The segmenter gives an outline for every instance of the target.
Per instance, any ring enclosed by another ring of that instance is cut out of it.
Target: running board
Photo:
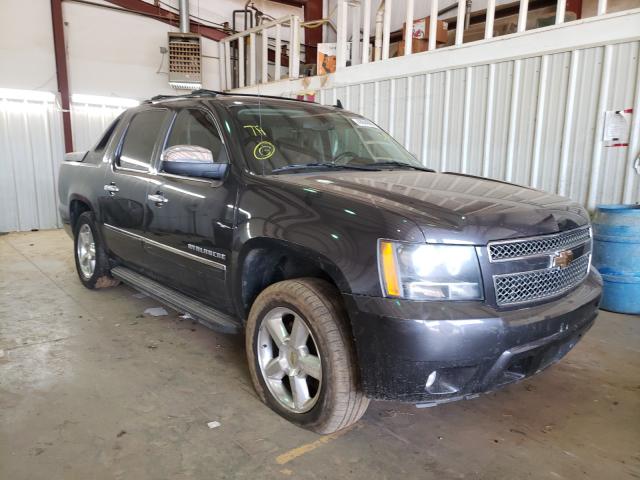
[[[111,275],[138,290],[164,303],[181,312],[186,312],[193,316],[199,323],[215,331],[223,333],[237,333],[241,332],[242,328],[241,322],[229,315],[220,312],[215,309],[161,284],[147,277],[125,267],[118,266],[111,269]]]

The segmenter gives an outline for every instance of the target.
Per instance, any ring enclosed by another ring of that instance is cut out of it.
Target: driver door
[[[186,294],[224,310],[228,310],[230,303],[226,290],[227,267],[230,257],[233,228],[236,187],[232,176],[227,174],[226,179],[216,180],[194,176],[170,174],[162,171],[162,162],[158,162],[156,181],[149,189],[146,203],[148,214],[145,248],[153,265],[152,269],[159,280]],[[215,163],[228,163],[228,153],[211,112],[195,107],[178,110],[163,147],[163,153],[171,147],[191,145],[208,149]]]

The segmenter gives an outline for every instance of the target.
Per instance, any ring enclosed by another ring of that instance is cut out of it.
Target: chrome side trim
[[[140,240],[144,240],[144,237],[141,236],[128,231],[111,225],[109,224],[104,223],[103,226],[111,230],[129,237]]]
[[[151,245],[177,255],[217,268],[226,272],[226,265],[186,252],[150,239],[141,235],[136,234],[112,225],[104,223],[104,227],[109,229],[115,232],[141,241],[146,244]]]

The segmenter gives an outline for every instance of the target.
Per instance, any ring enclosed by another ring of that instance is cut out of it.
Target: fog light
[[[429,375],[427,379],[426,386],[424,386],[428,389],[433,385],[436,380],[437,376],[437,371],[432,371]]]

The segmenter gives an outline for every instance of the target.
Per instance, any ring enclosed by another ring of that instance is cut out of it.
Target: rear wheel
[[[259,396],[270,408],[299,426],[324,434],[339,430],[357,421],[365,412],[369,402],[358,387],[356,357],[345,312],[335,288],[323,280],[310,278],[282,281],[265,289],[255,301],[249,316],[246,333],[246,347],[252,379]]]
[[[76,267],[80,280],[84,286],[90,289],[111,287],[120,283],[110,275],[110,271],[108,258],[95,224],[95,215],[91,212],[84,212],[79,217],[76,223],[74,231],[74,246]]]

